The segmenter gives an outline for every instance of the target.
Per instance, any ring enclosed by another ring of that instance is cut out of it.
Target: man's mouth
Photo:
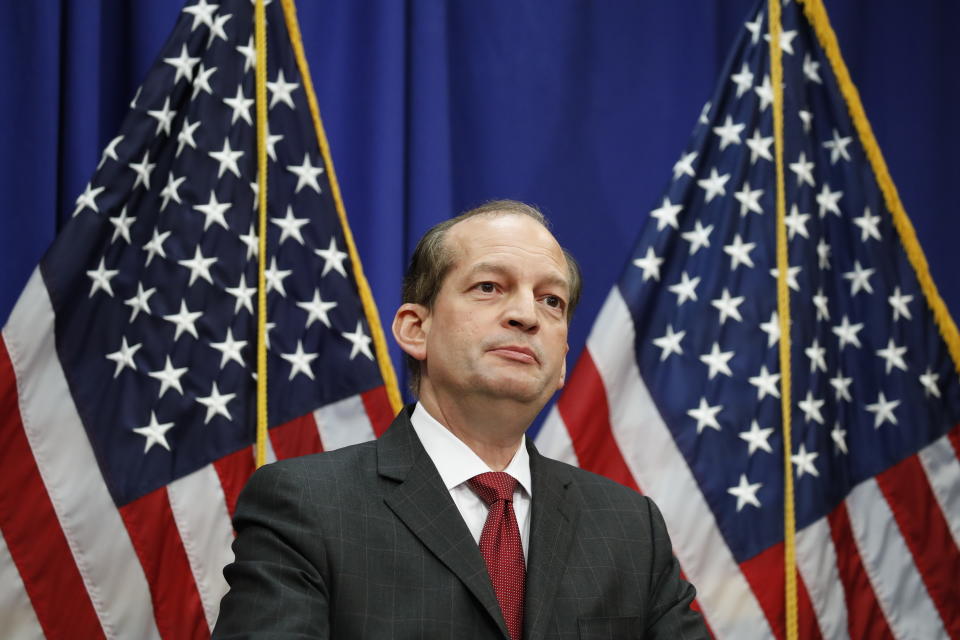
[[[533,350],[527,347],[512,345],[506,345],[492,348],[490,351],[504,357],[518,362],[531,363],[538,363],[539,361]]]

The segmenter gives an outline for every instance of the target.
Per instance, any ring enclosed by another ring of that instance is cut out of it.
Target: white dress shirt
[[[424,448],[436,467],[440,476],[475,540],[479,542],[489,508],[466,482],[476,475],[492,471],[489,467],[477,454],[432,416],[418,402],[410,420]],[[513,507],[519,528],[525,560],[528,556],[530,521],[530,508],[532,492],[529,456],[523,435],[519,448],[504,471],[519,482],[513,493]]]

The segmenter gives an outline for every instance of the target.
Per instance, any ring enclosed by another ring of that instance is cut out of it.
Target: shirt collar
[[[447,489],[450,490],[477,475],[491,471],[488,465],[471,449],[431,415],[421,404],[417,403],[414,411],[410,418],[411,423],[424,448],[436,467]],[[528,496],[532,496],[532,492],[529,454],[526,445],[526,439],[524,435],[516,452],[504,471],[514,478],[526,492]]]

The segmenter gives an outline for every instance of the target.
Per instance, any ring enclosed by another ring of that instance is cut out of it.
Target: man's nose
[[[531,293],[526,295],[515,295],[510,297],[504,317],[504,324],[507,326],[529,332],[535,330],[539,324],[538,317],[536,311],[536,302]]]

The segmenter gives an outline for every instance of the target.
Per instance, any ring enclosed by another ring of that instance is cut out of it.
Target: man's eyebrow
[[[471,277],[479,273],[491,273],[503,276],[510,276],[512,270],[507,266],[501,263],[481,262],[476,264],[467,271],[467,276]],[[559,275],[551,273],[543,278],[542,282],[547,285],[561,287],[569,295],[570,287],[567,279]]]

